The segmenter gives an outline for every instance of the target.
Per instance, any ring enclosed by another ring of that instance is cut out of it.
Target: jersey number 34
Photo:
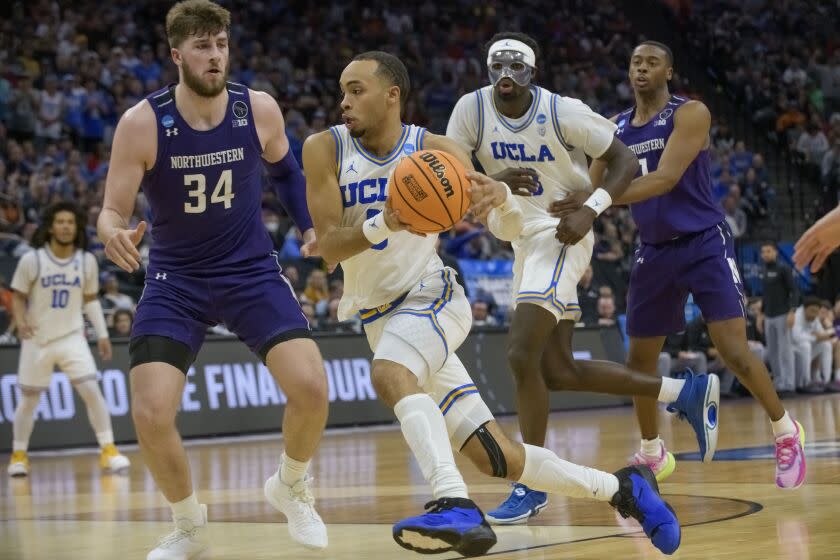
[[[207,208],[206,183],[206,176],[203,174],[189,174],[184,176],[184,185],[191,188],[186,195],[191,199],[184,203],[184,209],[185,213],[198,214],[205,212]],[[222,172],[210,197],[210,203],[215,204],[219,203],[223,204],[225,209],[230,209],[232,205],[232,201],[235,195],[232,189],[232,169],[227,169]]]

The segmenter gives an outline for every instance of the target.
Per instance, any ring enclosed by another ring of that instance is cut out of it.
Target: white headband
[[[524,43],[514,39],[503,39],[496,42],[489,48],[487,62],[488,66],[491,64],[493,55],[502,51],[512,51],[521,53],[523,56],[523,62],[532,68],[536,67],[536,58],[533,49]]]

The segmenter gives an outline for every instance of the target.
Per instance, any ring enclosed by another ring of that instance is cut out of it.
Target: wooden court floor
[[[330,546],[325,552],[310,552],[291,542],[281,518],[262,498],[262,483],[275,467],[283,444],[278,437],[192,442],[187,447],[200,500],[209,506],[212,548],[206,559],[324,558],[374,560],[418,557],[396,546],[390,535],[391,524],[401,517],[418,514],[429,494],[418,468],[411,463],[399,431],[392,428],[340,430],[328,432],[312,470],[319,510],[329,527]],[[808,484],[794,492],[775,488],[770,428],[759,407],[750,400],[726,401],[720,414],[722,425],[717,460],[710,465],[678,458],[677,470],[661,488],[683,523],[682,545],[674,559],[840,559],[840,395],[788,400],[785,404],[807,431]],[[34,455],[30,479],[4,479],[0,487],[0,559],[56,560],[142,559],[159,537],[170,530],[169,511],[134,449],[127,449],[134,464],[129,477],[99,475],[94,454]],[[603,503],[554,497],[547,508],[528,525],[498,529],[499,542],[490,554],[497,559],[641,559],[662,557],[639,532],[638,525],[620,519]],[[638,443],[632,408],[615,408],[552,414],[548,445],[563,458],[613,471],[621,467]],[[459,459],[473,497],[485,510],[494,507],[509,491],[504,483],[487,478]],[[695,442],[688,426],[666,417],[662,431],[674,452],[695,452]],[[515,419],[502,420],[508,431],[516,429]],[[450,553],[437,558],[456,558]]]

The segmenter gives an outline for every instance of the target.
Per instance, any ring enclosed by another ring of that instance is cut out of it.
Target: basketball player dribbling
[[[389,179],[401,158],[419,150],[440,150],[457,158],[468,170],[472,168],[468,156],[451,140],[401,122],[401,110],[410,90],[408,73],[399,58],[377,51],[358,55],[341,73],[343,124],[307,138],[303,151],[309,205],[317,235],[318,252],[329,263],[340,263],[344,272],[345,289],[338,316],[345,320],[359,312],[374,356],[371,377],[379,398],[394,411],[406,441],[431,487],[435,499],[427,504],[427,513],[400,521],[393,527],[393,536],[402,547],[425,553],[457,552],[469,556],[484,554],[497,540],[479,508],[469,498],[466,485],[454,462],[453,446],[472,461],[482,472],[567,496],[608,501],[623,515],[637,518],[656,547],[669,554],[679,546],[680,526],[671,508],[659,497],[654,474],[646,467],[627,467],[614,475],[565,462],[549,450],[512,441],[502,432],[455,352],[471,330],[471,310],[463,290],[454,280],[454,270],[444,267],[434,248],[438,234],[416,235],[389,203]],[[506,185],[473,172],[471,194],[474,201],[490,208],[485,219],[498,237],[513,239],[521,229],[521,209]]]
[[[116,450],[109,411],[97,381],[97,369],[84,334],[83,312],[91,322],[97,335],[100,357],[106,361],[111,359],[112,350],[101,305],[98,299],[99,282],[96,258],[88,252],[84,212],[73,202],[60,202],[49,206],[44,211],[41,224],[33,237],[34,250],[25,254],[19,261],[12,280],[14,314],[21,343],[18,373],[18,385],[21,396],[15,411],[13,430],[13,451],[8,470],[9,476],[27,476],[29,471],[28,446],[34,423],[33,415],[41,399],[41,393],[48,387],[56,364],[64,372],[85,403],[89,420],[101,449],[100,466],[107,471],[123,471],[129,467],[129,460]]]
[[[148,560],[190,559],[207,548],[207,514],[194,493],[189,466],[175,423],[187,373],[203,341],[206,329],[222,322],[260,357],[288,398],[283,417],[284,452],[277,472],[267,479],[263,492],[270,503],[285,514],[292,539],[314,549],[327,546],[327,530],[315,509],[307,468],[321,438],[328,410],[326,377],[320,352],[311,338],[309,326],[288,280],[283,276],[260,216],[263,169],[306,240],[314,240],[305,201],[305,182],[287,141],[281,109],[270,96],[227,81],[230,12],[208,0],[189,0],[173,5],[166,18],[166,31],[180,82],[157,91],[127,111],[117,126],[98,230],[109,258],[126,271],[137,271],[141,262],[136,246],[144,235],[145,221],[132,229],[129,220],[141,185],[151,207],[153,240],[143,296],[139,302],[130,345],[132,414],[144,460],[172,510],[175,529],[148,554]]]
[[[751,352],[747,340],[742,284],[735,259],[734,241],[720,205],[714,198],[710,174],[710,112],[703,103],[670,94],[668,85],[673,73],[673,52],[664,44],[647,40],[635,48],[630,59],[629,78],[635,94],[635,106],[616,115],[616,136],[627,144],[641,160],[640,174],[616,203],[629,204],[641,238],[629,283],[627,325],[630,341],[628,366],[655,376],[657,360],[666,335],[685,329],[684,305],[690,292],[701,310],[715,348],[743,385],[755,396],[769,417],[776,446],[776,486],[786,489],[799,488],[805,481],[804,431],[799,423],[793,420],[780,401],[764,363]],[[656,406],[650,399],[636,399],[635,405],[642,436],[641,447],[633,462],[648,465],[656,472],[673,469],[674,459],[659,437]],[[572,197],[555,205],[558,215],[574,210],[581,201]],[[603,165],[595,161],[590,171],[594,182],[604,175]]]
[[[578,361],[573,359],[572,336],[581,312],[577,299],[577,286],[591,259],[593,244],[592,223],[629,184],[639,165],[633,153],[613,134],[616,126],[580,101],[555,94],[531,83],[536,76],[538,44],[523,33],[508,32],[495,35],[487,44],[487,66],[491,84],[461,97],[450,118],[446,134],[475,155],[486,172],[519,186],[537,185],[533,197],[519,198],[524,215],[524,229],[513,242],[515,256],[513,293],[515,305],[510,328],[509,362],[517,385],[517,410],[524,443],[544,446],[548,421],[548,390],[587,391],[653,397],[683,412],[693,425],[704,460],[711,460],[716,446],[718,424],[704,422],[707,415],[716,411],[719,400],[718,378],[713,375],[689,376],[684,380],[654,378],[608,361]],[[547,505],[547,494],[515,482],[510,497],[486,516],[494,524],[523,524]],[[587,205],[559,221],[548,213],[550,203],[578,192]],[[611,171],[604,182],[590,182],[587,157],[601,163]]]

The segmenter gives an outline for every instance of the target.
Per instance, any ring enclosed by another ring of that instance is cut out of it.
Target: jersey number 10
[[[52,300],[51,307],[55,309],[56,308],[65,308],[69,301],[69,290],[65,289],[52,289]]]
[[[189,174],[184,176],[184,184],[188,187],[194,187],[187,193],[191,200],[184,203],[184,209],[185,213],[198,214],[205,212],[207,208],[206,185],[206,178],[204,174]],[[210,198],[210,204],[223,203],[225,209],[230,209],[232,205],[232,201],[235,196],[232,189],[232,169],[227,169],[222,172]]]

